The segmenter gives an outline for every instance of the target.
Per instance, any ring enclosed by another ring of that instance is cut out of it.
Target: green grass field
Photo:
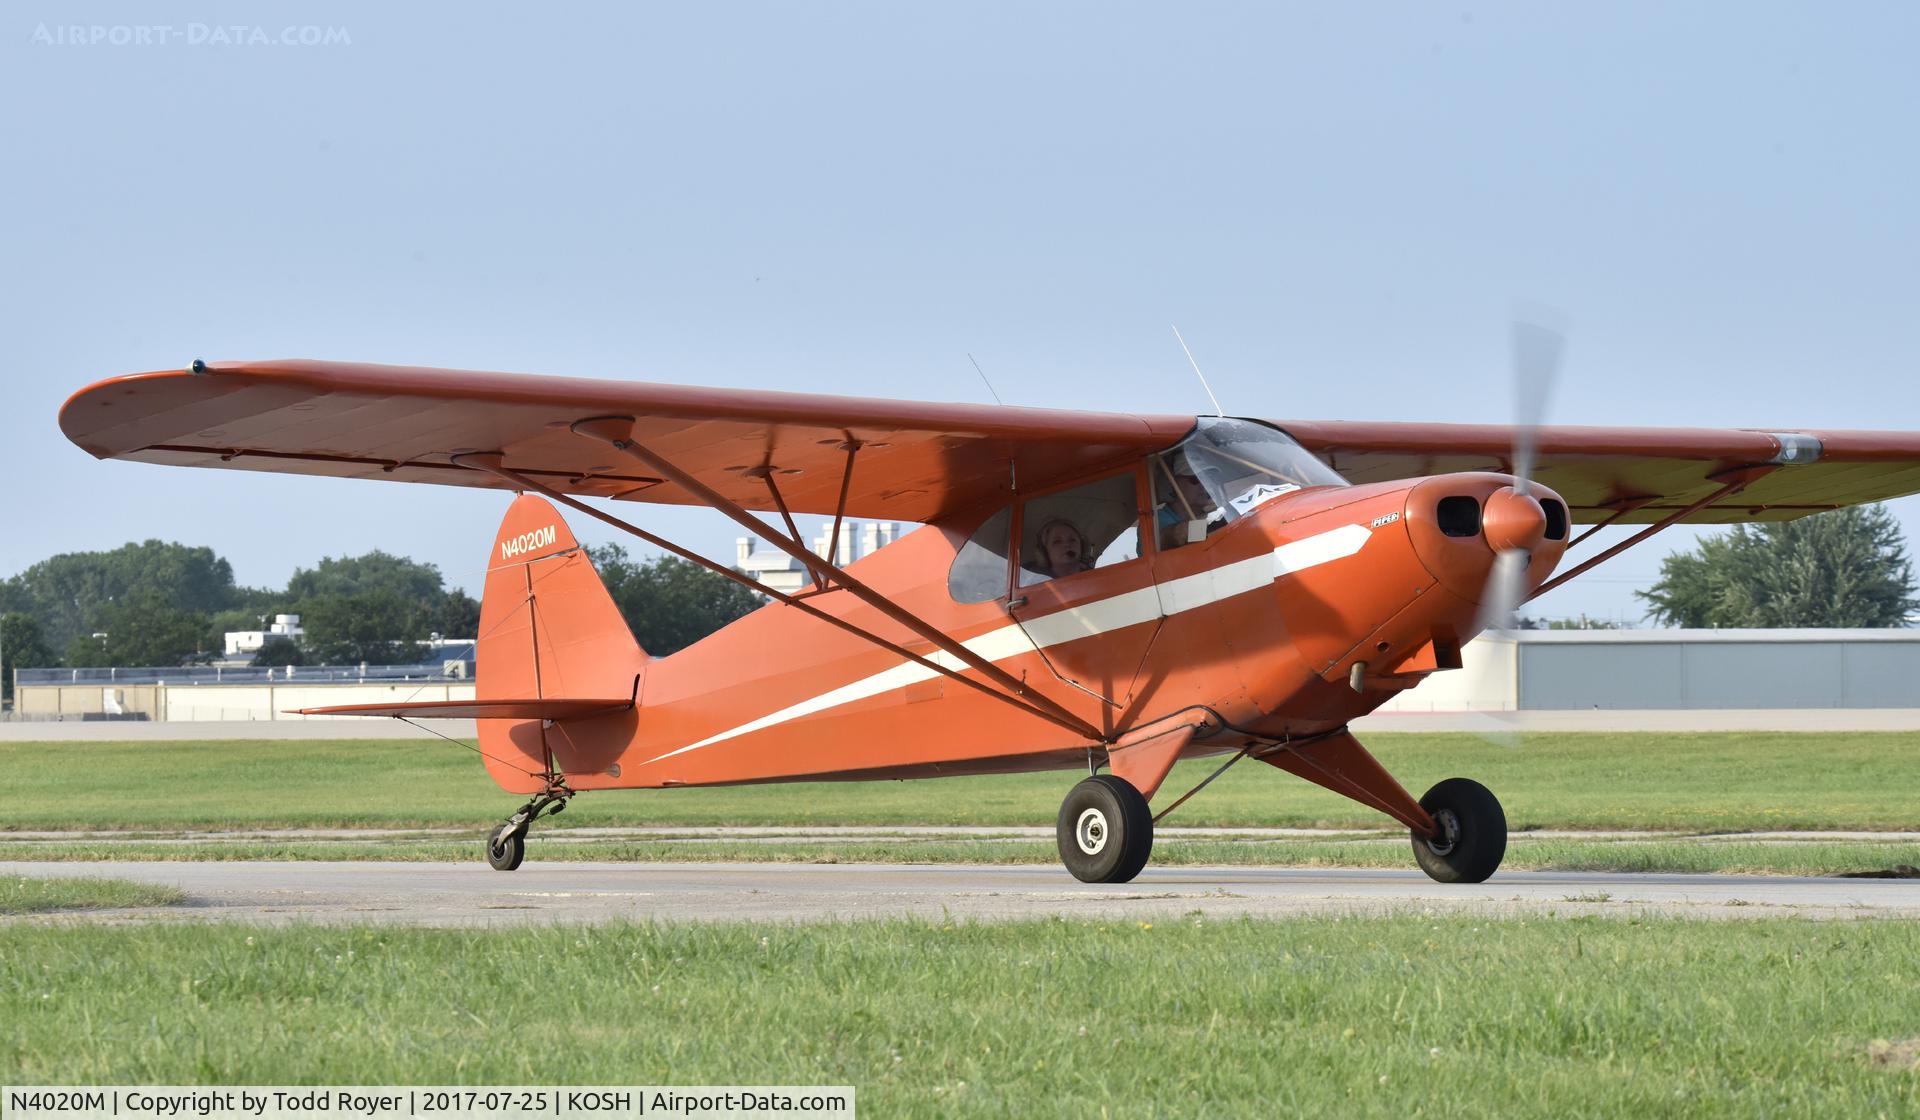
[[[58,926],[0,928],[0,1064],[17,1083],[743,1083],[854,1084],[863,1116],[969,1116],[1874,1117],[1920,1112],[1920,1079],[1903,1044],[1920,1034],[1920,924],[1901,922],[1499,920],[1412,917],[1289,921],[929,924],[615,926],[473,931]]]
[[[1380,735],[1368,743],[1416,796],[1441,778],[1462,774],[1479,779],[1503,799],[1512,828],[1793,829],[1920,829],[1920,733],[1529,735],[1516,747],[1497,746],[1470,735]],[[130,829],[163,827],[487,825],[505,816],[519,800],[493,787],[473,753],[425,736],[392,742],[316,741],[177,743],[0,743],[0,797],[8,807],[5,829]],[[902,782],[842,783],[614,792],[584,795],[547,827],[624,824],[1050,824],[1075,774],[1057,773]],[[1259,762],[1241,762],[1168,820],[1169,824],[1380,827],[1381,816]],[[1169,798],[1193,785],[1219,762],[1201,760],[1181,764],[1165,786]]]
[[[97,878],[48,878],[0,877],[0,916],[62,911],[114,909],[173,905],[185,900],[185,893],[173,887]]]

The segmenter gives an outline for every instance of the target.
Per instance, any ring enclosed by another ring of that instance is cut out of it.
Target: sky
[[[1279,419],[1511,420],[1507,325],[1517,303],[1558,308],[1569,348],[1548,420],[1580,424],[1920,428],[1920,69],[1911,64],[1920,8],[1910,4],[860,4],[68,4],[23,0],[0,15],[0,215],[6,215],[0,322],[11,348],[0,427],[10,471],[0,577],[54,554],[155,537],[214,547],[247,585],[281,585],[297,566],[377,548],[427,561],[475,592],[504,496],[467,490],[96,462],[62,438],[55,417],[66,396],[99,377],[211,359],[318,358],[942,400],[990,402],[970,353],[1007,403],[1139,412],[1211,411],[1169,327],[1177,323],[1228,413]],[[1634,619],[1662,557],[1691,538],[1675,529],[1529,606],[1536,615]],[[737,527],[709,511],[624,507],[648,528],[730,560]],[[1891,503],[1911,539],[1920,539],[1920,497]]]

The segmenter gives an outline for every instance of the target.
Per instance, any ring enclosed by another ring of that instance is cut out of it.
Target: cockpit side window
[[[1027,500],[1022,509],[1020,585],[1024,587],[1135,559],[1141,555],[1136,471],[1129,472]]]
[[[949,588],[951,598],[960,603],[979,603],[999,598],[1007,593],[1011,544],[1010,531],[1012,508],[1008,506],[993,514],[976,530],[960,549],[950,569]]]

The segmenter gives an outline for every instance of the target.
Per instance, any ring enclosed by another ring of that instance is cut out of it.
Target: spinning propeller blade
[[[1531,482],[1537,459],[1538,438],[1558,376],[1565,347],[1563,332],[1546,321],[1559,318],[1542,310],[1531,310],[1517,315],[1511,329],[1511,361],[1515,431],[1510,463],[1515,480],[1512,495],[1500,494],[1498,498],[1531,500]],[[1531,588],[1526,585],[1532,553],[1526,548],[1500,547],[1493,525],[1488,524],[1488,539],[1497,551],[1482,591],[1475,627],[1481,633],[1510,637],[1518,627],[1518,612]],[[1509,747],[1519,746],[1518,732],[1492,713],[1484,713],[1494,726],[1477,732],[1487,739]],[[1490,499],[1488,514],[1492,516],[1494,502]]]

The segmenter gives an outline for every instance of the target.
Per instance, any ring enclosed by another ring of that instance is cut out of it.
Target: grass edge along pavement
[[[1024,1115],[1657,1116],[1893,1116],[1920,1110],[1920,1073],[1906,1059],[1920,1030],[1920,923],[1406,916],[1130,921],[629,924],[459,931],[320,927],[0,926],[0,1061],[23,1083],[468,1083],[854,1084],[862,1111],[877,1116]],[[101,969],[105,960],[140,961],[140,968]],[[498,1009],[513,1008],[511,1033],[503,1034]]]
[[[1523,833],[1510,843],[1503,870],[1756,874],[1819,876],[1874,874],[1920,865],[1920,844],[1864,841],[1765,841],[1527,839]],[[1052,864],[1059,858],[1051,840],[903,841],[821,840],[768,843],[718,840],[562,840],[535,834],[528,844],[528,864],[582,862],[645,863],[686,862]],[[0,860],[49,861],[133,860],[137,861],[236,860],[426,862],[477,862],[483,833],[476,831],[470,840],[362,840],[175,843],[140,841],[7,841],[0,833]],[[1158,843],[1151,866],[1266,866],[1408,870],[1414,865],[1404,836],[1381,840],[1191,840]]]
[[[1462,734],[1368,736],[1367,743],[1415,795],[1445,776],[1473,776],[1501,797],[1513,828],[1702,830],[1906,830],[1920,828],[1911,793],[1920,764],[1920,732],[1839,733],[1527,734],[1512,748]],[[0,743],[0,796],[9,806],[6,828],[18,830],[285,827],[487,827],[506,816],[521,800],[494,787],[471,752],[439,739],[281,741]],[[1062,772],[897,782],[776,784],[586,794],[541,828],[587,825],[928,824],[1029,825],[1050,823],[1075,774]],[[1175,825],[1381,827],[1379,814],[1250,759],[1240,763],[1168,820]],[[1224,758],[1183,761],[1163,787],[1171,796],[1192,787]]]

